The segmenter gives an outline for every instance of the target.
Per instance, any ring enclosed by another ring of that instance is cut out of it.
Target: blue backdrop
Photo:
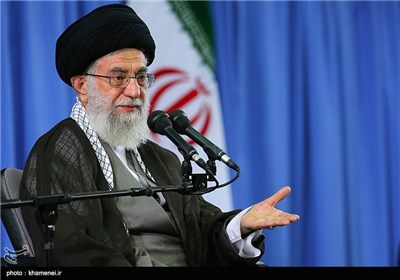
[[[235,208],[246,207],[267,197],[286,184],[292,187],[292,194],[277,207],[301,215],[301,220],[290,226],[266,232],[267,249],[263,261],[272,266],[398,266],[400,245],[400,81],[400,3],[393,1],[308,2],[298,1],[212,1],[210,5],[214,21],[216,49],[216,73],[220,89],[229,155],[241,166],[241,176],[232,187]],[[54,62],[54,45],[59,34],[76,18],[100,5],[118,1],[10,1],[1,1],[1,168],[9,166],[23,168],[28,153],[36,139],[60,120],[68,116],[75,99],[73,91],[61,81],[56,72]],[[2,244],[8,240],[2,233]]]

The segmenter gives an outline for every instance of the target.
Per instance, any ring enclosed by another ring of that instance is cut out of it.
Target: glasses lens
[[[127,74],[123,73],[115,73],[110,76],[110,85],[114,87],[125,87],[128,85],[130,78]]]
[[[131,78],[128,74],[124,73],[115,73],[110,76],[109,81],[111,86],[121,88],[126,88],[129,83]],[[156,77],[152,74],[147,73],[145,74],[138,74],[135,78],[139,86],[145,89],[146,89],[152,86]]]
[[[145,73],[147,74],[139,74],[135,77],[139,86],[145,89],[151,87],[154,81],[154,75],[149,73]]]
[[[147,88],[150,88],[153,84],[155,80],[155,76],[152,74],[148,73],[147,72],[146,77]]]
[[[140,87],[145,88],[149,87],[148,86],[148,81],[147,74],[139,74],[135,77],[137,81],[137,83],[138,83]]]

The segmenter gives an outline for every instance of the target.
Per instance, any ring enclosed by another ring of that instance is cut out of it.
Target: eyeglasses
[[[126,88],[130,82],[131,79],[136,79],[136,80],[138,84],[141,88],[146,89],[150,88],[154,83],[155,79],[155,75],[154,75],[150,73],[140,73],[136,75],[133,77],[126,73],[114,73],[109,76],[101,75],[86,73],[86,75],[91,76],[97,77],[108,78],[109,79],[109,83],[112,87],[119,88]]]

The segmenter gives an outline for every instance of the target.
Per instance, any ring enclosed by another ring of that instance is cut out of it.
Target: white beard
[[[107,98],[107,93],[101,93],[92,79],[88,79],[88,102],[86,108],[87,116],[94,131],[98,136],[101,139],[113,146],[122,146],[128,149],[134,149],[145,143],[147,141],[150,131],[147,125],[147,119],[150,106],[146,97],[144,102],[138,98],[125,101],[120,104],[113,104],[113,110],[108,108],[110,102]],[[139,106],[137,111],[129,113],[116,113],[115,109],[117,105],[122,105],[122,103],[125,105],[134,105]]]

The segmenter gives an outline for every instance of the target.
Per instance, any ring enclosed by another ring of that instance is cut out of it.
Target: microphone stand
[[[190,160],[185,158],[182,162],[181,166],[181,170],[183,182],[184,185],[190,184],[190,177],[192,174],[192,166]]]
[[[218,181],[215,177],[216,173],[215,161],[209,159],[207,163],[210,169],[211,173],[207,174],[192,174],[192,168],[190,158],[186,158],[182,163],[181,169],[183,182],[182,186],[161,186],[153,187],[133,188],[122,190],[88,192],[84,193],[66,194],[62,193],[35,197],[30,200],[22,200],[17,199],[1,201],[1,209],[6,209],[15,208],[23,206],[34,206],[38,207],[41,221],[45,227],[45,240],[46,266],[53,266],[53,254],[57,215],[58,205],[71,203],[71,201],[92,199],[109,197],[132,196],[153,196],[155,192],[160,192],[175,191],[181,194],[188,195],[186,194],[201,195],[207,193],[209,175],[216,184],[211,191],[219,187]]]
[[[212,160],[210,157],[207,162],[207,164],[209,167],[211,171],[215,176],[216,174],[216,167],[215,160]]]
[[[46,266],[53,266],[53,256],[55,233],[56,226],[55,225],[57,218],[57,210],[58,204],[66,204],[78,200],[84,200],[109,197],[132,196],[153,196],[154,192],[176,191],[182,194],[191,194],[189,179],[184,185],[178,186],[162,186],[154,187],[132,188],[124,190],[104,191],[99,191],[87,193],[65,194],[61,193],[52,195],[38,196],[30,200],[20,200],[16,199],[4,201],[1,201],[1,209],[6,209],[15,208],[23,206],[35,206],[39,208],[41,222],[45,225],[45,242],[46,262]]]
[[[207,164],[210,169],[211,173],[209,174],[191,174],[193,187],[195,191],[199,191],[201,192],[207,189],[207,181],[209,181],[209,177],[208,175],[212,176],[214,182],[215,181],[217,187],[219,184],[215,177],[216,173],[216,168],[215,161],[214,161],[210,159],[207,162]],[[199,194],[201,193],[196,193]]]
[[[216,175],[216,168],[215,161],[210,160],[210,158],[207,162],[208,167],[209,166],[211,173],[207,174],[197,174],[199,173],[193,174],[192,171],[192,167],[190,159],[186,158],[182,161],[181,170],[184,185],[188,186],[191,184],[193,185],[194,193],[191,194],[205,194],[200,192],[204,191],[207,187],[207,181],[209,181],[209,177],[208,175],[212,176],[214,182],[215,181],[218,187],[219,184],[214,175]]]

